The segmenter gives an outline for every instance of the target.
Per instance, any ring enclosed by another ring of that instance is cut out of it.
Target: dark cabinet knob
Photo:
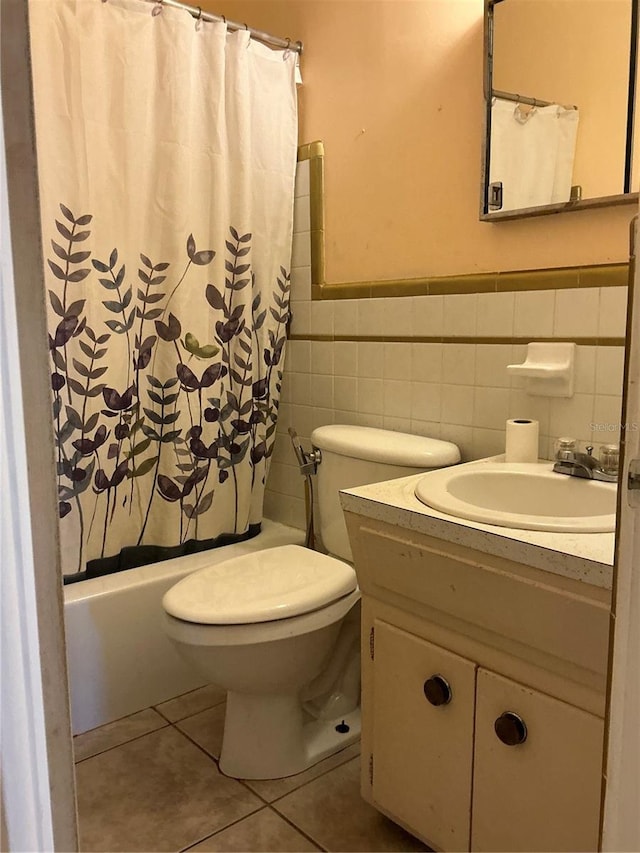
[[[436,674],[426,680],[423,687],[425,696],[432,705],[437,706],[448,704],[451,700],[452,696],[451,686],[443,676]]]
[[[494,728],[497,736],[502,743],[509,746],[514,746],[524,743],[527,738],[527,727],[525,723],[519,715],[513,712],[506,711],[495,720]]]

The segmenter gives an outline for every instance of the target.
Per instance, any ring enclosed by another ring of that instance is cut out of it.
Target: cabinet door
[[[600,718],[480,668],[477,679],[476,718],[471,850],[476,851],[594,851],[598,849],[601,774],[604,724]],[[506,745],[498,736],[495,726],[497,718],[501,736],[512,743],[524,736],[523,742]],[[505,712],[515,714],[524,722],[526,732],[514,717],[504,718]]]
[[[475,679],[476,665],[382,621],[376,619],[373,673],[373,800],[384,811],[433,845],[444,850],[469,850]],[[450,698],[447,702],[447,683],[450,690]]]

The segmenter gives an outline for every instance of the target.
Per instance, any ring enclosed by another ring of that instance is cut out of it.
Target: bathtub
[[[165,591],[187,574],[206,566],[261,549],[293,543],[303,544],[305,534],[301,531],[266,519],[260,534],[251,540],[64,586],[64,606],[73,734],[78,734],[156,704],[203,685],[203,680],[182,661],[163,631],[161,601]]]

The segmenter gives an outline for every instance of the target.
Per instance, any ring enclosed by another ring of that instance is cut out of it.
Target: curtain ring
[[[195,29],[197,31],[199,31],[201,26],[202,20],[202,8],[197,6],[198,10],[198,15],[196,16]]]
[[[287,59],[291,52],[290,47],[291,43],[291,39],[290,38],[286,38],[286,46],[283,53],[283,61]]]
[[[163,0],[156,0],[155,4],[151,12],[152,16],[156,16],[162,12],[163,8]]]

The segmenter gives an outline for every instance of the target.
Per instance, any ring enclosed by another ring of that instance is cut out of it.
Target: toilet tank
[[[321,451],[322,460],[318,466],[315,483],[316,491],[316,518],[322,543],[329,553],[350,561],[352,556],[345,522],[339,498],[339,490],[384,481],[455,464],[460,461],[460,453],[456,444],[431,438],[380,429],[348,425],[327,425],[315,429],[311,436],[312,445]]]

